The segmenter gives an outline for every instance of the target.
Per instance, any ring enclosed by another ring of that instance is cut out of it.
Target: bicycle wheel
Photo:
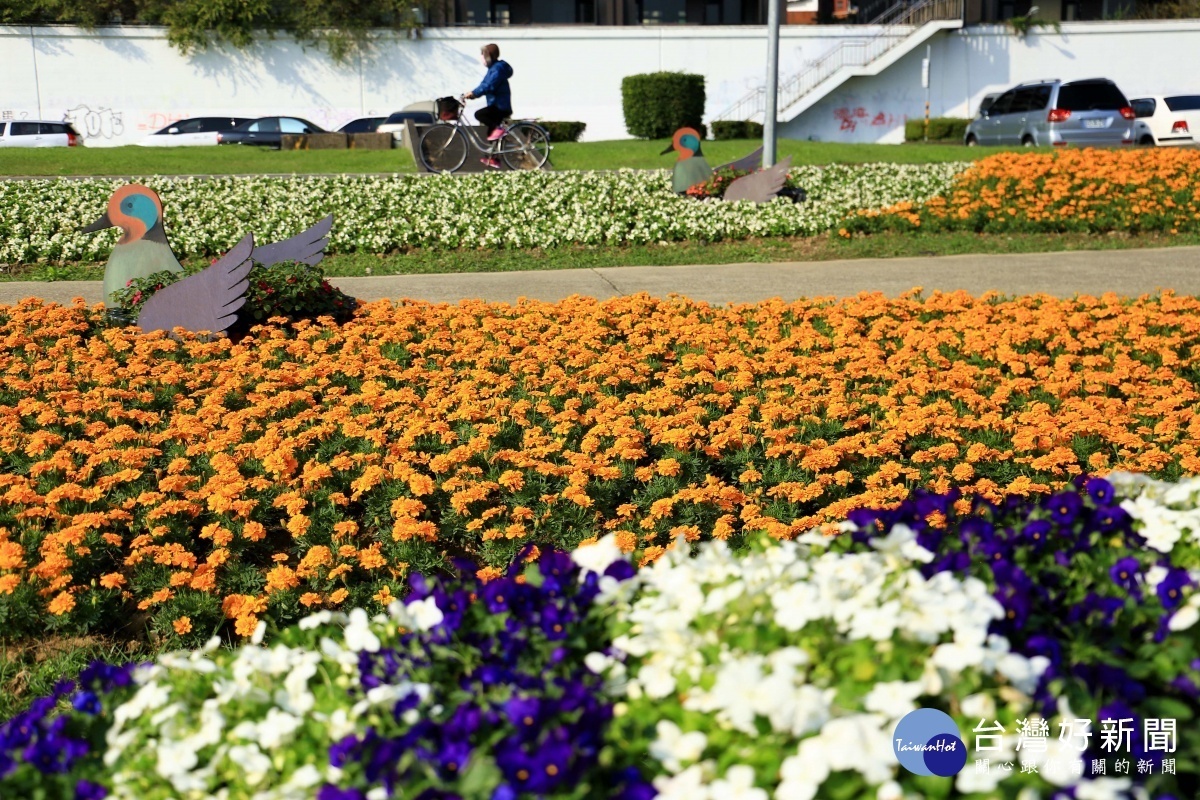
[[[519,123],[506,133],[501,142],[500,152],[509,168],[515,170],[529,170],[540,169],[548,160],[550,149],[549,137],[544,129],[529,123]]]
[[[468,146],[464,136],[456,127],[449,125],[435,125],[424,132],[421,137],[418,149],[419,155],[426,169],[431,172],[454,172],[464,164],[468,153]]]

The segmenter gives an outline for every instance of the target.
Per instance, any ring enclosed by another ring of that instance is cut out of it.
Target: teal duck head
[[[673,137],[672,142],[661,154],[665,155],[673,151],[678,154],[677,161],[682,161],[697,156],[701,156],[701,137],[697,130],[685,127],[676,131]]]
[[[105,213],[90,225],[80,228],[80,232],[94,232],[115,226],[123,232],[117,244],[124,245],[143,240],[167,244],[163,223],[163,205],[157,193],[145,186],[137,184],[128,184],[117,189],[109,199]]]

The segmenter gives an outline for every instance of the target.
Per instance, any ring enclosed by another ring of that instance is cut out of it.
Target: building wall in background
[[[411,103],[472,89],[483,74],[479,47],[494,40],[514,69],[513,98],[517,115],[587,122],[586,140],[626,138],[620,96],[621,79],[626,75],[661,70],[695,71],[706,76],[708,117],[715,116],[752,88],[763,85],[766,48],[765,29],[751,26],[642,27],[570,27],[511,29],[428,29],[420,39],[382,37],[373,57],[335,65],[324,52],[283,39],[265,40],[245,51],[216,49],[186,57],[170,47],[161,28],[114,28],[95,31],[58,27],[0,27],[0,118],[70,119],[92,146],[129,144],[181,117],[213,114],[249,116],[288,113],[332,129],[357,116],[387,114]],[[968,116],[985,94],[1027,79],[1110,77],[1129,95],[1179,91],[1200,92],[1200,73],[1191,68],[1200,49],[1200,22],[1065,23],[1061,34],[1041,31],[1019,40],[1004,27],[976,27],[939,36],[932,41],[931,109],[934,116]],[[922,116],[926,96],[919,80],[923,46],[877,76],[852,79],[808,111],[782,126],[784,136],[829,141],[902,142],[904,118]],[[860,39],[872,31],[868,26],[800,26],[782,29],[780,75],[789,77],[845,39]]]

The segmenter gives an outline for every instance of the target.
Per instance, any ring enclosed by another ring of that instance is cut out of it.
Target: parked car
[[[280,148],[283,134],[307,134],[328,132],[314,124],[301,118],[281,116],[271,116],[248,121],[228,131],[218,133],[218,144],[247,144]]]
[[[964,140],[966,145],[1083,146],[1129,145],[1133,143],[1134,111],[1116,84],[1106,79],[1089,79],[1067,82],[1052,80],[1021,84],[1003,93],[967,127]]]
[[[417,124],[432,124],[434,120],[433,113],[428,111],[406,110],[392,113],[377,129],[378,133],[390,132],[393,136],[394,144],[401,147],[404,143],[404,133],[406,129],[406,122],[410,120]]]
[[[252,118],[226,117],[200,117],[184,119],[173,122],[160,130],[147,136],[138,144],[142,146],[166,147],[187,146],[214,146],[218,144],[218,133],[231,130],[239,125],[250,122]]]
[[[1200,131],[1200,95],[1185,95],[1163,96],[1159,95],[1132,100],[1131,104],[1136,116],[1134,126],[1136,142],[1143,145],[1177,146],[1194,144]]]
[[[352,120],[341,127],[338,132],[348,134],[377,132],[378,127],[387,120],[387,117],[375,116],[377,117],[363,117]]]
[[[83,139],[70,123],[36,120],[0,121],[0,147],[71,147],[83,145]]]

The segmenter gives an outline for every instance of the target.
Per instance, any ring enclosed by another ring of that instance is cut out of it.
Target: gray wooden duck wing
[[[315,266],[323,260],[328,242],[328,235],[334,222],[331,214],[301,233],[279,242],[263,245],[255,248],[252,257],[254,263],[269,267],[279,263],[293,261]]]
[[[236,313],[245,302],[245,294],[249,284],[247,278],[253,266],[253,236],[249,233],[223,257],[215,263],[202,271],[165,287],[154,294],[141,309],[137,321],[138,326],[146,333],[157,330],[171,331],[177,326],[194,332],[209,331],[214,334],[222,333],[236,320]]]

